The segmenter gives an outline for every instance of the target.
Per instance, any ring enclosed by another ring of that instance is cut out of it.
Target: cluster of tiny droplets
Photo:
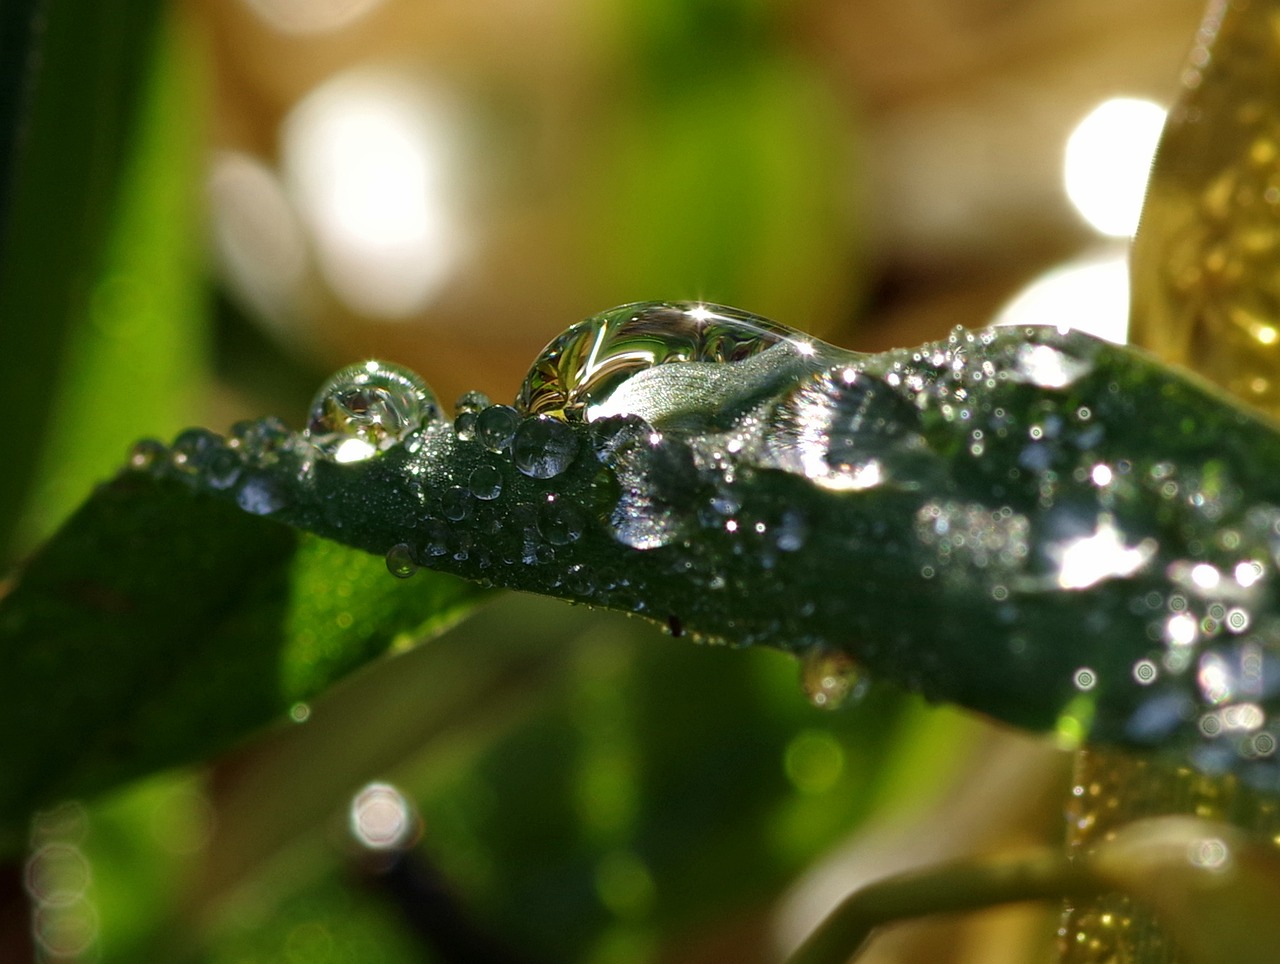
[[[237,423],[226,437],[202,428],[189,429],[180,433],[168,447],[155,440],[144,439],[133,446],[128,459],[129,468],[159,477],[176,478],[194,487],[232,494],[241,509],[255,515],[271,515],[286,507],[288,496],[273,470],[283,452],[298,444],[296,438],[278,418],[265,418]]]

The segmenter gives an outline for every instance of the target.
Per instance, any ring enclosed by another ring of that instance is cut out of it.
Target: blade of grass
[[[87,5],[75,0],[47,0],[41,10],[22,2],[5,14],[4,52],[25,51],[8,70],[25,76],[26,86],[16,91],[7,125],[11,171],[1,183],[0,268],[0,378],[8,398],[20,400],[22,431],[6,447],[6,470],[0,474],[0,559],[10,555],[19,514],[27,499],[50,416],[49,400],[59,387],[62,355],[71,327],[85,315],[91,281],[100,262],[102,245],[114,213],[118,189],[157,25],[162,22],[160,0],[107,0]]]

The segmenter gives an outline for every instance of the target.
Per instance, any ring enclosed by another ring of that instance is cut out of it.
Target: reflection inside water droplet
[[[933,461],[919,429],[920,417],[917,407],[881,378],[851,369],[818,373],[804,380],[777,404],[768,422],[763,455],[767,464],[808,477],[821,487],[835,491],[859,491],[893,481],[902,484],[918,484]]]
[[[420,377],[406,368],[379,361],[369,361],[345,368],[334,374],[318,391],[312,403],[304,436],[324,455],[340,464],[363,461],[402,442],[439,413],[439,407],[433,393]]]
[[[802,354],[813,354],[813,343],[792,329],[762,317],[731,308],[709,304],[652,302],[625,305],[592,317],[566,330],[546,347],[531,368],[519,392],[516,405],[527,414],[544,414],[567,420],[593,420],[593,410],[603,405],[623,383],[640,371],[671,362],[735,362],[745,360],[783,342],[790,342]]]

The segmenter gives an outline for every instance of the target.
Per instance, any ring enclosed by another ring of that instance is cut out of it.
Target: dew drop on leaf
[[[459,397],[455,403],[455,414],[460,414],[466,412],[476,414],[492,405],[492,401],[484,393],[477,391],[468,391]]]
[[[325,456],[339,463],[364,461],[400,443],[438,415],[439,407],[434,394],[419,376],[405,368],[381,361],[369,361],[347,367],[334,374],[318,391],[312,403],[303,435]]]
[[[841,651],[818,648],[808,651],[801,659],[801,683],[804,693],[811,704],[819,709],[833,710],[860,698],[865,692],[867,685],[860,668],[854,659]]]
[[[278,482],[269,475],[258,473],[254,473],[243,479],[236,493],[236,502],[241,509],[255,515],[270,515],[286,507],[289,503]]]
[[[390,573],[398,578],[404,579],[413,576],[419,568],[414,560],[410,546],[404,543],[400,543],[388,550],[386,557],[386,564]]]
[[[279,417],[267,416],[261,418],[237,422],[231,429],[231,445],[242,453],[248,460],[261,464],[271,462],[289,443],[294,435]]]
[[[757,315],[724,306],[696,303],[647,302],[625,305],[594,316],[567,329],[544,349],[527,374],[517,397],[517,407],[527,415],[546,415],[569,421],[590,421],[604,412],[602,407],[619,387],[638,372],[669,362],[735,362],[745,360],[787,340],[810,353],[812,344],[797,331]]]
[[[485,409],[477,415],[475,425],[476,438],[489,450],[496,453],[506,452],[510,447],[520,422],[520,415],[512,406],[496,405]]]
[[[133,445],[129,454],[128,463],[131,468],[144,471],[154,469],[163,463],[168,457],[168,451],[164,445],[156,439],[142,439]]]
[[[450,521],[459,522],[468,518],[472,511],[472,497],[469,491],[460,486],[451,486],[442,493],[440,498],[442,514]]]
[[[473,470],[469,478],[469,489],[472,496],[483,501],[491,501],[496,499],[501,495],[503,484],[503,478],[501,470],[491,465],[481,465]]]
[[[571,505],[556,501],[547,503],[542,509],[537,522],[537,531],[547,542],[554,546],[566,545],[578,540],[582,536],[584,529],[583,519],[579,512]]]
[[[492,405],[491,400],[481,392],[475,391],[469,391],[459,397],[454,406],[455,411],[454,428],[459,439],[463,441],[473,441],[476,434],[476,422],[479,413]]]
[[[524,475],[537,479],[550,479],[562,474],[571,466],[578,453],[579,439],[567,425],[548,416],[540,416],[523,421],[517,430],[512,441],[512,455],[515,466]]]

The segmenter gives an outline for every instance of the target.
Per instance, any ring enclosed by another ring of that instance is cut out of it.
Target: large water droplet
[[[579,440],[572,429],[564,423],[547,416],[541,416],[525,420],[516,431],[512,444],[512,453],[514,464],[521,473],[534,479],[550,479],[562,474],[571,466],[578,452]]]
[[[312,403],[304,436],[326,456],[340,463],[363,461],[402,442],[439,413],[439,407],[433,393],[420,377],[408,369],[381,361],[369,361],[347,367],[334,374],[318,391]]]
[[[833,710],[851,701],[860,698],[865,692],[867,684],[859,667],[852,657],[841,651],[818,648],[807,651],[801,661],[801,683],[803,691],[811,704],[820,709]]]
[[[765,318],[728,307],[707,304],[652,302],[625,305],[592,317],[566,330],[543,350],[526,377],[515,403],[525,414],[544,414],[567,420],[593,420],[593,410],[603,405],[620,385],[640,371],[671,362],[738,362],[787,341],[803,354],[813,353],[813,342],[796,331]]]

